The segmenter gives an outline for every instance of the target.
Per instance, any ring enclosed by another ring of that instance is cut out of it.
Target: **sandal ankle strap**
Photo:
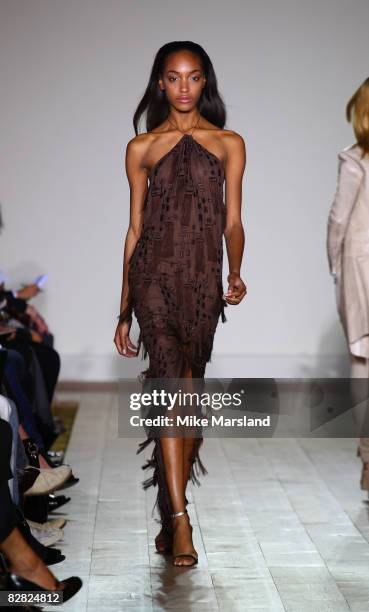
[[[174,513],[171,514],[171,517],[174,518],[178,516],[180,516],[188,513],[186,508],[184,511],[181,511]]]

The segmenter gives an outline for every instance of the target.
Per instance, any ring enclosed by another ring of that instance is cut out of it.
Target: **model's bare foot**
[[[198,556],[192,541],[192,528],[187,511],[186,513],[172,519],[173,523],[173,565],[178,566],[190,566],[197,563]]]

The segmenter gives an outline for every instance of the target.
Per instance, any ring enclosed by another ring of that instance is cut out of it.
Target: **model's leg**
[[[169,438],[161,437],[160,441],[163,459],[165,467],[165,474],[173,510],[173,512],[177,512],[183,510],[185,505],[183,469],[184,463],[184,438],[167,437]]]
[[[182,511],[186,509],[185,500],[185,491],[190,472],[191,465],[189,460],[192,454],[194,439],[183,437],[178,438],[170,437],[160,439],[164,462],[165,466],[166,478],[172,506],[174,513]],[[198,555],[194,548],[192,540],[192,527],[189,520],[189,514],[174,517],[172,522],[173,528],[173,554],[175,558],[177,553],[189,552],[196,556]],[[193,557],[189,556],[182,556],[175,559],[174,564],[179,566],[186,565],[192,565],[194,561]],[[189,379],[192,378],[192,372],[190,367],[183,366],[181,378]],[[173,413],[177,414],[174,409]]]
[[[174,475],[175,485],[181,486],[182,492],[178,497],[176,506],[181,508],[185,506],[186,502],[186,489],[190,476],[193,463],[195,459],[194,456],[195,448],[198,444],[199,440],[195,437],[173,438],[163,438],[163,443],[161,441],[162,453],[165,458],[166,452],[169,456],[168,465],[172,457],[177,453],[181,453],[181,460],[173,459],[176,466],[183,462],[183,474],[182,483],[180,483],[180,476],[175,477],[175,470],[170,470],[169,479]],[[172,529],[167,530],[164,525],[155,539],[156,547],[159,552],[168,552],[172,549],[173,539],[173,533]],[[192,378],[192,368],[187,368],[183,376],[185,378]],[[170,448],[172,443],[174,448]],[[163,446],[166,451],[163,452]]]
[[[351,355],[351,375],[352,381],[351,390],[354,407],[354,414],[359,430],[366,434],[369,430],[369,411],[368,407],[369,385],[369,361],[368,359]],[[362,435],[359,439],[359,451],[363,466],[361,478],[361,488],[365,490],[369,490],[369,437]]]
[[[172,520],[171,514],[185,509],[185,494],[186,482],[193,466],[187,466],[185,471],[185,438],[181,436],[173,437],[173,430],[170,436],[165,434],[165,427],[161,427],[160,436],[153,437],[155,444],[153,454],[143,467],[148,468],[153,468],[153,476],[142,483],[145,489],[152,485],[158,485],[158,494],[156,503],[160,513],[162,527],[155,539],[156,548],[160,552],[172,552],[173,544],[177,552],[189,552],[196,554],[192,546],[191,527],[186,514]],[[149,379],[179,379],[192,377],[192,372],[187,369],[185,365],[189,361],[184,358],[183,350],[178,346],[178,336],[166,327],[166,321],[151,317],[147,330],[144,326],[146,319],[141,320],[142,337],[150,359],[150,367],[145,372],[145,378]],[[193,558],[181,557],[179,564],[193,565]],[[196,453],[195,460],[203,473],[207,473]],[[181,412],[181,406],[176,406],[171,412],[171,416]],[[140,447],[139,452],[145,448],[147,440]],[[192,441],[187,449],[189,454],[192,445]],[[177,528],[178,521],[182,524]],[[153,416],[157,413],[153,410]],[[169,389],[171,384],[169,380]]]
[[[173,536],[173,527],[171,513],[184,509],[185,503],[184,494],[185,486],[183,480],[184,448],[184,437],[173,437],[173,427],[166,436],[165,427],[161,427],[160,435],[155,439],[155,446],[151,462],[154,472],[154,480],[158,485],[158,492],[157,503],[161,518],[162,528],[155,538],[155,542],[158,552],[171,552]],[[172,379],[176,380],[184,376],[184,362],[183,353],[179,350],[177,338],[169,332],[161,333],[148,335],[147,347],[150,358],[150,368],[148,374],[148,379]],[[174,417],[179,412],[176,405],[169,416]]]
[[[183,442],[183,478],[182,480],[183,496],[181,495],[177,505],[182,504],[183,500],[186,501],[186,490],[188,482],[190,478],[191,471],[194,455],[195,448],[198,443],[198,439],[195,437],[188,437],[190,436],[182,438],[168,438],[169,441],[174,440],[174,444],[178,444],[179,448],[177,452],[182,453],[182,445],[179,443]],[[165,529],[162,529],[157,537],[157,547],[162,551],[168,547],[168,542],[172,540],[172,534],[165,534]],[[193,374],[189,367],[185,375],[188,379]],[[170,441],[168,444],[168,453],[171,454],[170,447]],[[162,447],[165,446],[166,442],[162,443]],[[167,440],[164,437],[163,440]]]
[[[203,441],[202,432],[202,427],[196,427],[193,428],[193,434],[191,436],[189,430],[185,439],[184,458],[184,476],[185,490],[190,477],[193,464],[196,463],[198,468],[204,474],[208,472],[202,463],[199,456],[199,450]],[[198,393],[200,397],[203,390],[202,383],[204,380],[206,366],[206,362],[201,365],[198,364],[188,371],[188,376],[196,380],[196,385],[192,385],[192,391]],[[193,412],[197,416],[201,417],[201,411],[198,406],[195,406]]]
[[[166,476],[172,507],[174,513],[181,511],[185,508],[185,491],[187,482],[184,477],[185,471],[185,447],[186,437],[166,437],[162,436],[160,440],[164,464],[165,464]],[[186,379],[191,378],[191,369],[186,367],[183,363],[180,375],[180,379]],[[181,414],[181,408],[176,404],[171,412],[172,419]]]
[[[196,438],[189,437],[184,439],[184,455],[183,474],[184,492],[184,496],[186,493],[186,488],[190,477],[191,467],[191,458],[192,458],[196,443]]]

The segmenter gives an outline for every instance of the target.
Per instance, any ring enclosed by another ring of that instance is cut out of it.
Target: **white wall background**
[[[336,186],[338,150],[354,142],[352,127],[345,122],[344,107],[349,97],[368,74],[369,41],[367,33],[369,6],[368,0],[280,0],[211,2],[96,0],[0,0],[0,72],[1,94],[0,137],[0,196],[5,224],[0,240],[0,268],[6,270],[14,288],[46,271],[51,276],[45,292],[33,300],[55,333],[56,347],[62,358],[62,379],[107,380],[136,373],[145,367],[139,360],[119,357],[113,343],[121,286],[123,245],[128,222],[129,194],[124,168],[125,145],[133,136],[132,115],[147,83],[154,55],[159,47],[167,41],[189,39],[200,43],[211,56],[228,112],[227,128],[239,132],[246,141],[248,160],[244,179],[243,218],[246,240],[242,274],[250,292],[240,306],[226,309],[228,323],[219,323],[209,375],[270,376],[308,375],[345,366],[345,342],[336,313],[333,286],[328,270],[325,247],[327,217]],[[134,324],[132,336],[136,341],[139,331]],[[228,270],[225,248],[224,279]]]

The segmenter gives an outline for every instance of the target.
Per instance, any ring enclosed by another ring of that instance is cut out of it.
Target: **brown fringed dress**
[[[226,209],[223,199],[224,167],[219,158],[201,145],[192,135],[184,134],[174,147],[161,157],[151,170],[145,203],[143,229],[129,262],[129,305],[121,315],[121,320],[131,320],[133,310],[139,325],[138,353],[142,345],[142,360],[149,354],[149,368],[141,373],[141,380],[153,378],[180,378],[184,367],[192,367],[192,378],[204,378],[206,365],[211,359],[214,337],[220,314],[223,323],[227,320],[224,313],[225,302],[222,297],[223,232],[225,227]],[[162,525],[169,526],[172,509],[167,488],[159,437],[149,437],[138,446],[137,454],[153,441],[154,447],[151,459],[143,465],[143,469],[153,468],[153,475],[142,483],[144,488],[158,485],[158,493],[156,501]],[[208,473],[199,457],[199,449],[203,440],[202,435],[195,439],[190,478],[193,483],[200,484],[197,475]]]

